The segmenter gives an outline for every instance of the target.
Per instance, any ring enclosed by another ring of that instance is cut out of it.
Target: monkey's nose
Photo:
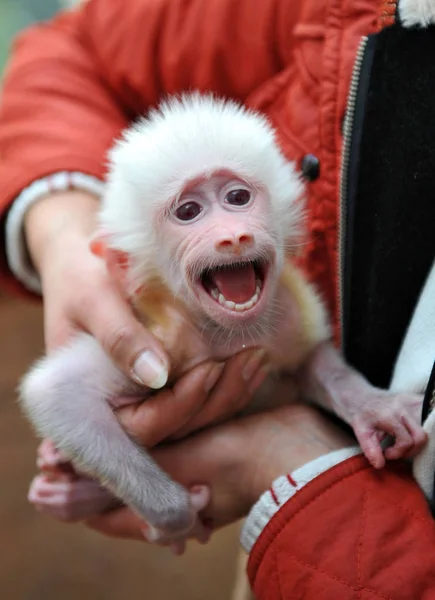
[[[236,254],[240,254],[243,250],[252,246],[254,242],[254,238],[252,234],[246,232],[234,235],[227,235],[223,236],[215,242],[215,247],[217,251],[224,252],[232,252]]]

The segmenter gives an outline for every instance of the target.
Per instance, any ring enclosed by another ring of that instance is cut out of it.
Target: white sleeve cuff
[[[281,476],[274,481],[270,489],[263,494],[251,510],[241,530],[240,542],[246,552],[250,552],[262,532],[270,520],[290,498],[296,494],[301,488],[324,472],[347,459],[362,453],[360,447],[350,447],[326,454],[310,462],[288,475]]]
[[[52,192],[63,191],[71,189],[80,189],[99,196],[103,195],[104,183],[95,177],[79,172],[59,172],[35,181],[18,196],[13,203],[7,216],[5,228],[5,236],[6,256],[9,267],[15,278],[19,281],[29,290],[36,293],[41,293],[41,285],[39,277],[31,263],[26,245],[23,225],[25,216],[29,208],[42,197]]]

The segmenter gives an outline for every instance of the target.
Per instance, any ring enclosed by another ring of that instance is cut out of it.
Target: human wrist
[[[296,470],[284,473],[273,481],[268,490],[263,493],[252,507],[243,525],[240,536],[240,542],[246,552],[250,553],[260,536],[271,520],[281,509],[286,504],[292,500],[304,486],[324,475],[328,471],[339,464],[362,453],[361,449],[357,446],[351,446],[330,452],[311,461]]]
[[[79,239],[88,240],[95,228],[96,216],[99,206],[98,197],[88,192],[80,190],[68,190],[66,191],[54,192],[41,198],[30,207],[24,219],[24,231],[30,259],[38,273],[42,275],[47,262],[59,246],[67,243],[69,239]]]
[[[273,412],[274,420],[269,419],[269,436],[261,445],[257,443],[255,448],[244,449],[242,469],[246,492],[246,504],[252,506],[258,499],[271,485],[274,480],[283,474],[291,472],[302,467],[308,463],[334,451],[351,446],[355,443],[353,439],[317,410],[307,406],[300,405],[283,408]]]

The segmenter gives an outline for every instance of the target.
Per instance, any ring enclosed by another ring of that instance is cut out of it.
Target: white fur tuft
[[[169,201],[177,197],[189,181],[217,170],[226,169],[251,182],[264,186],[269,192],[274,220],[278,229],[278,243],[285,245],[291,244],[301,232],[301,196],[303,187],[293,165],[285,159],[278,146],[274,131],[264,117],[233,102],[217,99],[212,96],[195,93],[170,99],[126,130],[109,155],[111,166],[106,194],[103,201],[100,217],[101,228],[107,233],[110,246],[128,253],[130,257],[137,258],[137,264],[132,264],[135,281],[142,281],[158,263],[156,256],[159,246],[156,236],[156,225]],[[148,264],[144,264],[144,258],[148,258]]]
[[[425,27],[435,23],[435,0],[399,0],[399,9],[401,21],[405,27],[412,27],[416,26]]]

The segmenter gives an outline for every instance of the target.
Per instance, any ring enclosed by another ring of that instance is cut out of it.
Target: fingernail
[[[242,376],[245,381],[249,381],[259,367],[265,355],[265,349],[257,349],[251,356],[246,364],[242,372]]]
[[[214,386],[217,382],[221,375],[224,368],[224,363],[220,363],[216,365],[210,371],[205,383],[205,392],[208,393]]]
[[[147,386],[153,389],[160,389],[166,384],[168,377],[168,372],[166,367],[154,353],[148,350],[140,354],[133,365],[132,374],[134,378],[139,384]]]
[[[271,365],[267,364],[263,366],[256,374],[253,379],[250,383],[248,387],[248,393],[253,394],[262,384],[271,371]]]

